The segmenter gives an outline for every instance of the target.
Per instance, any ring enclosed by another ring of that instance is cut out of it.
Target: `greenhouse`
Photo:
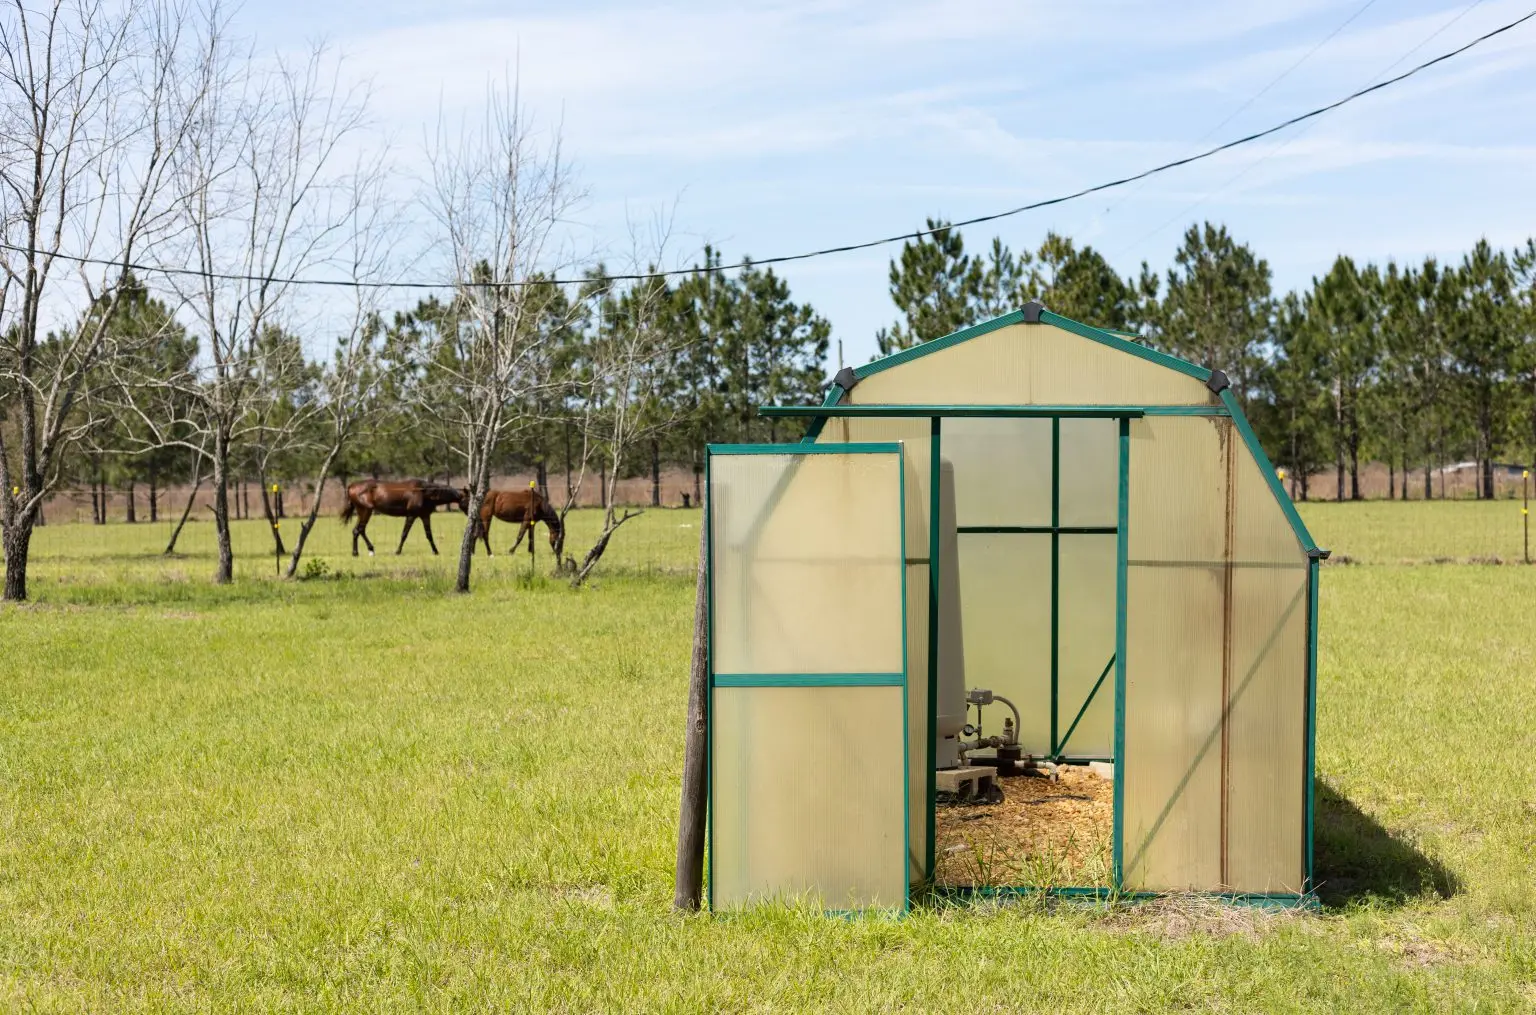
[[[1036,304],[838,375],[822,405],[764,407],[764,414],[809,418],[807,437],[796,445],[711,445],[708,461],[708,645],[707,738],[709,902],[716,911],[768,899],[816,899],[826,910],[905,909],[923,892],[969,895],[1018,890],[1081,895],[1198,892],[1278,904],[1306,901],[1311,888],[1318,549],[1292,506],[1221,371],[1158,353],[1130,337],[1075,323]]]

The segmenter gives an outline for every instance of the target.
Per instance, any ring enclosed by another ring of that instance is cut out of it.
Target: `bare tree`
[[[210,471],[218,552],[215,581],[227,584],[233,576],[229,497],[233,451],[245,441],[279,439],[261,402],[272,394],[261,378],[262,341],[292,315],[297,277],[320,273],[344,245],[352,225],[352,190],[340,165],[343,146],[365,126],[365,92],[339,85],[339,64],[317,45],[302,60],[261,62],[223,33],[214,31],[203,78],[196,86],[206,99],[177,166],[177,206],[185,257],[197,273],[172,276],[170,280],[206,344],[195,370],[176,378],[126,378],[142,418],[152,425],[156,440],[202,451]],[[163,408],[182,400],[192,407],[181,419]]]
[[[321,463],[316,473],[313,504],[301,526],[285,573],[290,579],[295,575],[308,537],[316,522],[326,485],[339,457],[377,415],[377,398],[382,377],[379,367],[379,351],[383,329],[380,303],[384,290],[375,283],[383,282],[390,262],[389,254],[399,219],[382,198],[386,167],[381,157],[368,164],[360,163],[350,181],[352,191],[346,260],[348,275],[355,283],[348,330],[340,337],[332,359],[322,375],[316,412],[323,423]]]
[[[146,0],[61,0],[40,4],[11,0],[0,15],[0,309],[0,516],[6,570],[3,597],[25,600],[30,539],[45,499],[59,484],[70,452],[103,422],[88,410],[88,387],[98,381],[114,352],[110,328],[131,262],[164,234],[170,221],[168,200],[175,156],[202,111],[202,94],[181,84],[203,62],[196,33],[188,30],[190,6]]]
[[[678,350],[679,332],[671,326],[672,292],[663,277],[643,278],[621,291],[605,294],[595,333],[588,344],[584,400],[584,450],[594,446],[605,464],[600,478],[603,485],[604,523],[597,539],[575,571],[572,586],[580,586],[598,564],[620,526],[644,512],[617,506],[617,485],[635,447],[654,438],[674,422],[672,402],[663,397],[668,368]],[[648,270],[656,271],[654,260]]]
[[[490,87],[483,116],[453,132],[441,121],[428,153],[431,171],[428,205],[451,259],[457,289],[445,325],[437,328],[417,393],[420,410],[439,427],[462,462],[469,489],[468,520],[461,543],[456,589],[468,592],[480,509],[489,488],[494,461],[505,440],[532,424],[542,375],[539,365],[551,337],[549,309],[561,305],[574,314],[576,301],[562,301],[549,279],[566,264],[559,245],[562,220],[579,198],[561,149],[559,132],[539,133],[514,87]]]

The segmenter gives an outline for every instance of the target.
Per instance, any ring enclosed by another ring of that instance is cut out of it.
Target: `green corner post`
[[[929,580],[927,662],[928,669],[926,771],[926,805],[925,878],[931,887],[935,876],[936,828],[935,821],[936,781],[936,744],[939,654],[938,648],[939,614],[939,515],[941,500],[941,417],[930,418],[930,499],[928,523],[929,546],[928,575]]]
[[[1059,641],[1060,505],[1060,451],[1061,417],[1051,418],[1051,546],[1050,641],[1050,754],[1055,757],[1060,749],[1058,723],[1059,701]]]
[[[1128,512],[1130,439],[1130,419],[1122,418],[1119,423],[1119,459],[1117,549],[1115,689],[1114,726],[1114,769],[1112,831],[1112,884],[1115,892],[1122,892],[1124,884],[1123,866],[1126,679],[1128,545]]]
[[[1316,555],[1308,561],[1308,606],[1309,616],[1306,703],[1306,730],[1304,788],[1305,792],[1304,843],[1304,869],[1303,894],[1315,889],[1314,867],[1316,754],[1316,726],[1318,633],[1320,560]]]

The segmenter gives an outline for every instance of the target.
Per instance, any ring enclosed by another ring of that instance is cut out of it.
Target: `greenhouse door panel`
[[[712,446],[708,461],[710,656],[709,748],[711,905],[720,910],[763,900],[807,901],[826,909],[906,908],[909,894],[910,805],[903,472],[900,444]]]

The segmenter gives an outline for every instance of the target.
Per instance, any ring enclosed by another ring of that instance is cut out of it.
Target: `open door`
[[[905,558],[901,445],[887,444],[711,446],[708,459],[710,659],[709,739],[710,907],[721,910],[765,899],[813,899],[826,910],[906,909],[910,892]]]

